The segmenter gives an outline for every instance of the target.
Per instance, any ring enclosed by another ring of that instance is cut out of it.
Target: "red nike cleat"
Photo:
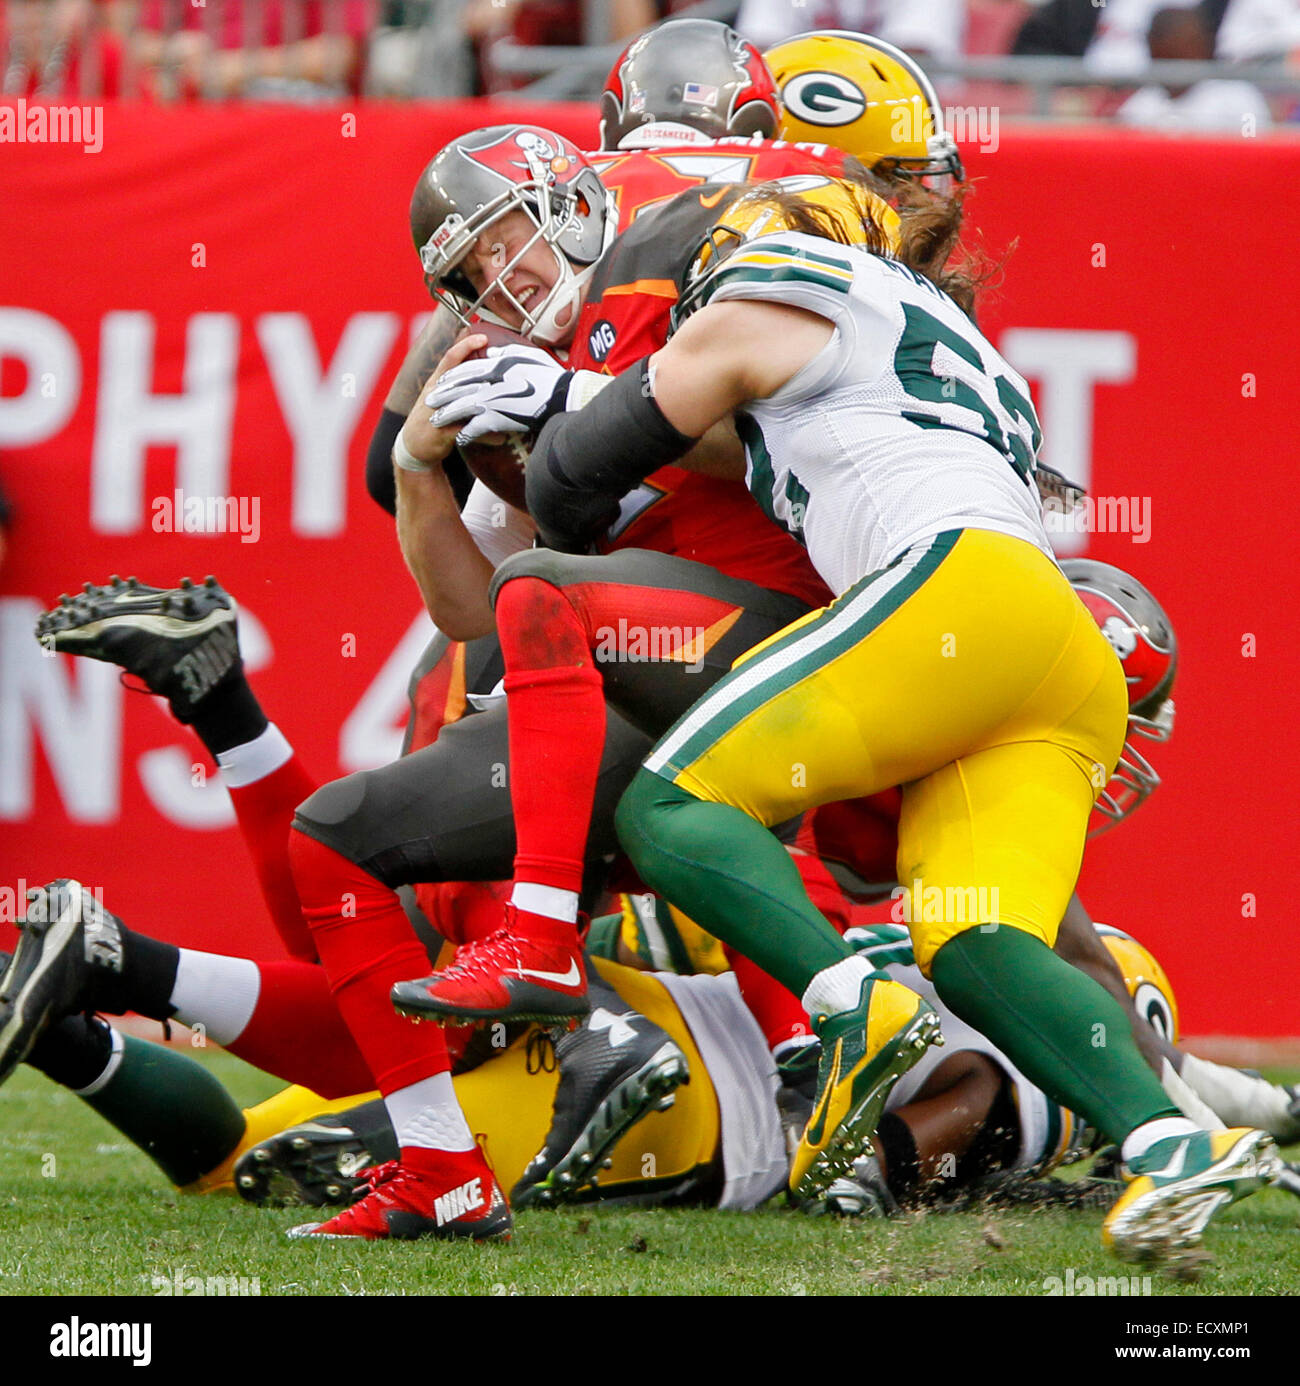
[[[388,1239],[410,1240],[427,1238],[486,1240],[509,1239],[513,1222],[507,1202],[479,1149],[454,1153],[404,1148],[401,1161],[385,1163],[366,1172],[369,1193],[325,1223],[300,1225],[288,1230],[289,1237]]]
[[[576,926],[518,911],[506,905],[506,928],[486,938],[460,947],[450,967],[420,980],[399,983],[392,988],[391,997],[397,1013],[419,1019],[468,1021],[533,1020],[545,1023],[582,1017],[590,1012],[582,953]]]

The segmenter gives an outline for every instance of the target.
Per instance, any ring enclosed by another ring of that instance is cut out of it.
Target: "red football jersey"
[[[843,154],[817,146],[737,141],[587,155],[618,199],[622,233],[599,264],[577,324],[569,365],[615,375],[665,345],[681,278],[699,242],[745,183],[797,175],[834,176],[843,169]],[[624,498],[619,520],[607,536],[604,549],[638,546],[705,562],[727,575],[795,596],[816,607],[830,601],[830,594],[797,542],[763,515],[742,482],[706,477],[671,466],[655,472]]]
[[[837,175],[844,167],[845,153],[828,145],[767,141],[733,140],[584,153],[616,200],[620,231],[626,230],[640,214],[704,183],[747,183],[806,173]]]

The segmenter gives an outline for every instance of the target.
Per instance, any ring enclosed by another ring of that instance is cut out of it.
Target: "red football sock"
[[[338,1009],[383,1095],[449,1069],[447,1046],[436,1025],[417,1026],[397,1015],[389,999],[394,983],[427,975],[430,969],[427,953],[417,938],[395,893],[344,857],[295,829],[291,832],[289,854],[305,918],[310,927]]]
[[[289,833],[296,807],[318,787],[295,756],[272,773],[251,784],[229,790],[242,835],[251,854],[264,899],[279,934],[292,958],[315,963],[317,956],[310,929],[304,919],[289,863]]]
[[[511,906],[506,916],[507,926],[513,935],[529,939],[545,947],[563,950],[576,949],[580,946],[580,935],[587,922],[585,915],[580,915],[577,921],[570,923]]]
[[[811,901],[839,934],[843,935],[849,927],[852,904],[825,863],[815,856],[800,852],[792,852],[792,858]]]
[[[496,621],[507,670],[504,685],[509,697],[510,784],[517,838],[514,879],[576,892],[582,889],[584,859],[593,801],[603,750],[606,722],[603,685],[581,621],[558,588],[538,579],[523,577],[505,583],[496,598]]]
[[[226,1047],[245,1061],[288,1082],[300,1084],[330,1099],[366,1092],[375,1087],[375,1080],[340,1015],[323,968],[317,963],[292,962],[260,962],[261,987],[255,1011],[241,1035]]]
[[[450,942],[459,945],[480,940],[501,929],[504,904],[509,900],[510,882],[441,882],[417,884],[415,888],[416,902],[434,929]]]
[[[762,1031],[770,1051],[792,1038],[811,1034],[811,1025],[800,999],[761,969],[750,959],[726,945],[724,951],[735,973],[742,997]]]

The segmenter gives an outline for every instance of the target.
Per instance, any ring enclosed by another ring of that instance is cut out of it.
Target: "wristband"
[[[586,370],[579,370],[570,373],[564,407],[568,411],[575,411],[590,403],[596,396],[614,381],[614,376]]]
[[[401,429],[399,431],[393,444],[392,457],[394,464],[406,472],[425,473],[432,471],[432,464],[420,461],[409,450],[405,444]]]

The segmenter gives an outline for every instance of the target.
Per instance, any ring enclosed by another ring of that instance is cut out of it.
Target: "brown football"
[[[525,509],[525,466],[535,440],[534,433],[490,434],[459,450],[470,472],[499,497],[520,510]],[[511,344],[540,345],[505,327],[489,323],[479,323],[461,333],[461,337],[480,333],[488,338],[488,346],[494,347]],[[471,354],[470,360],[480,357],[487,352],[485,348]]]

